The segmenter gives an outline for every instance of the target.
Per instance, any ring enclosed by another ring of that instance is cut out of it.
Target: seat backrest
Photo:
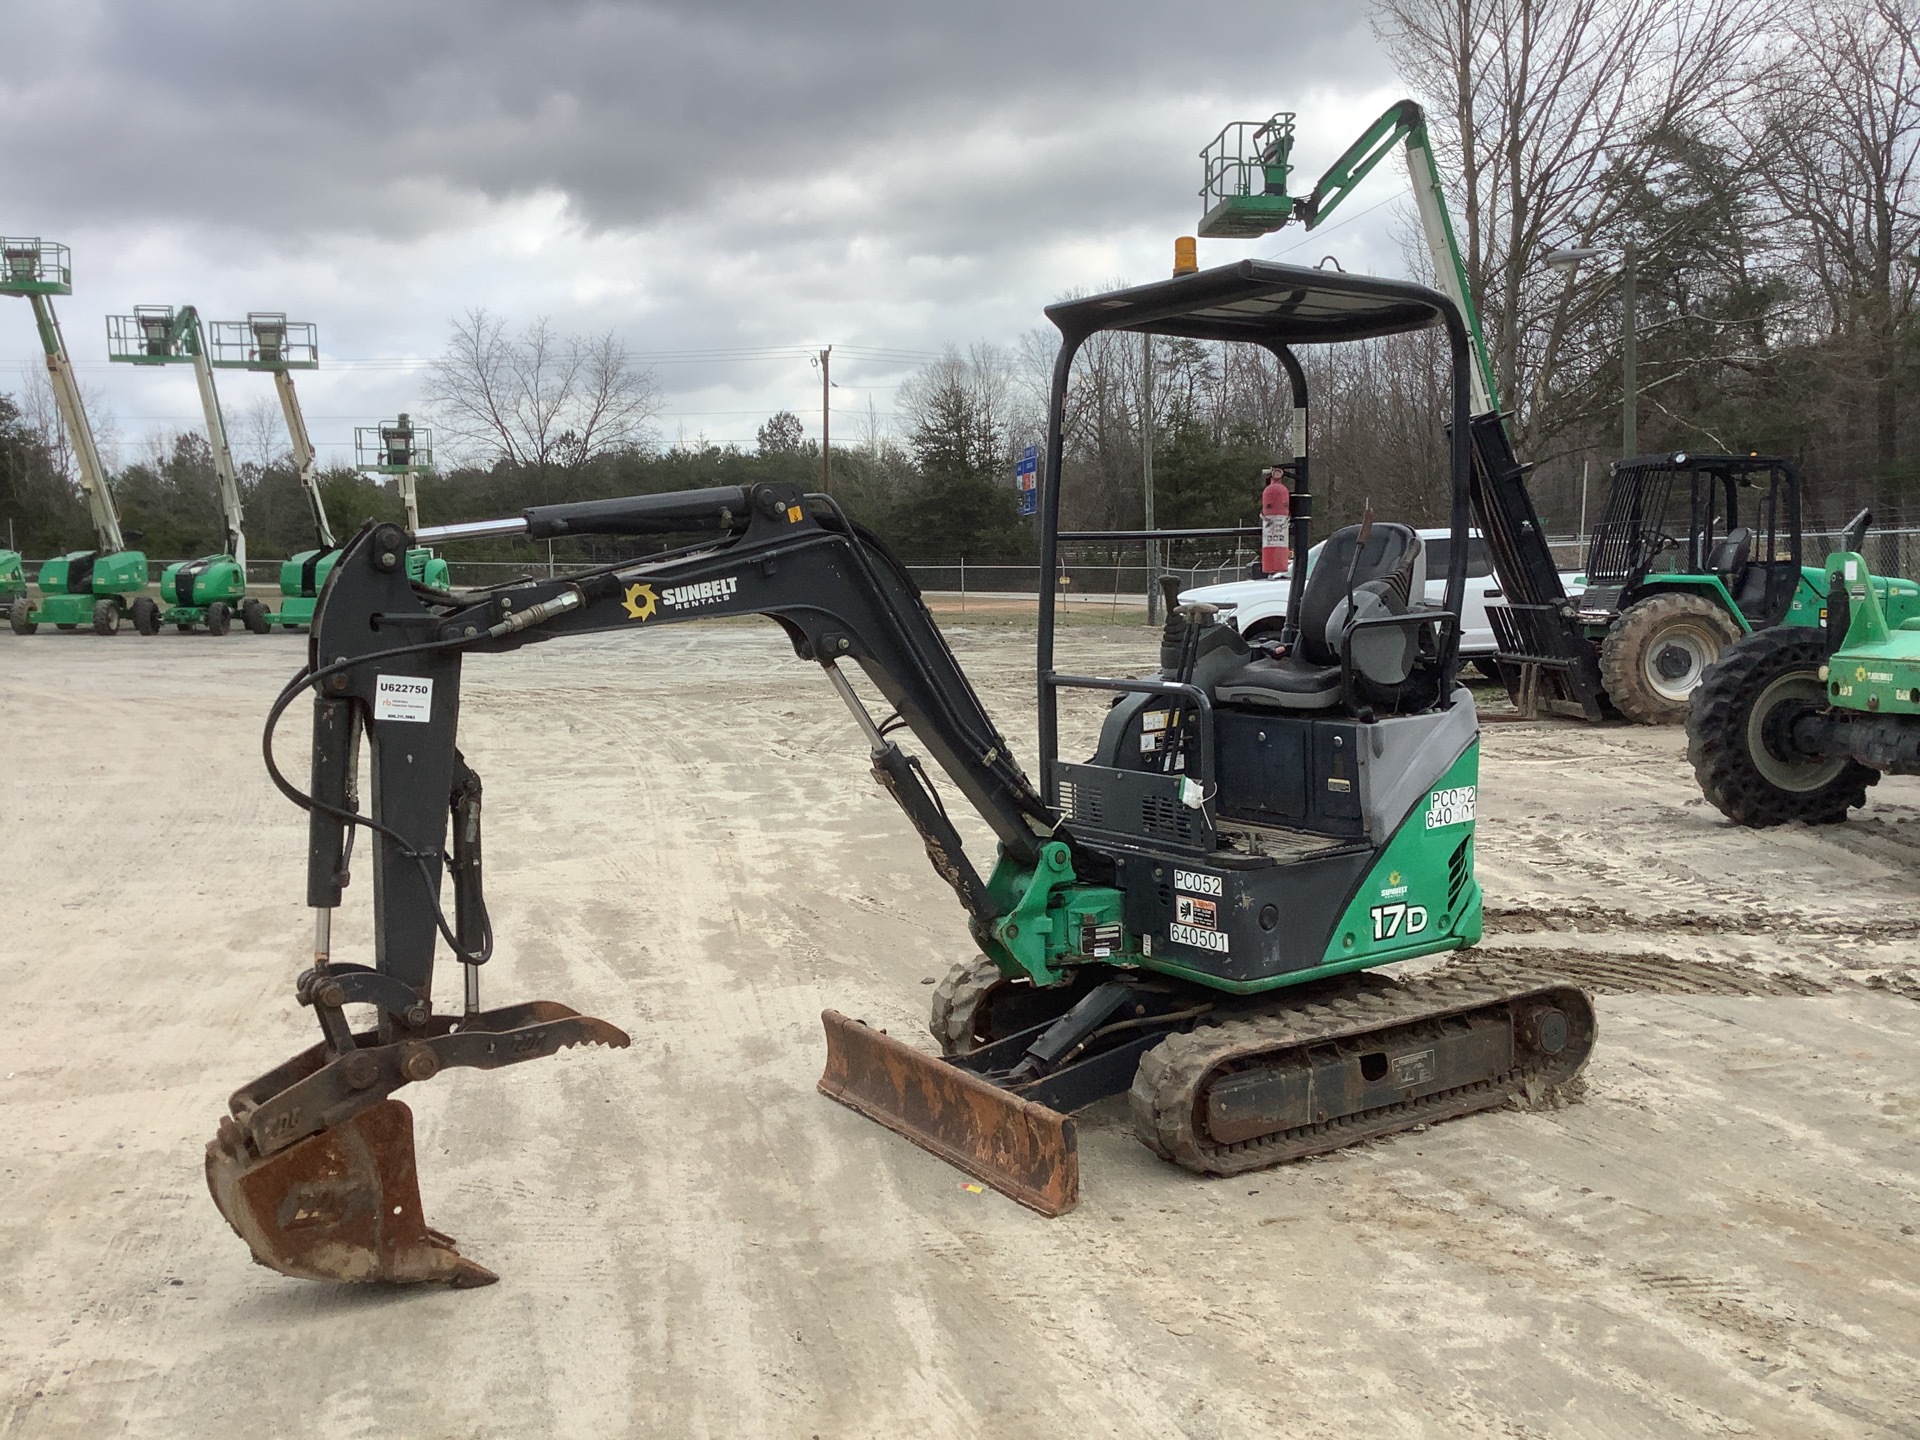
[[[1338,664],[1339,654],[1326,640],[1327,622],[1348,594],[1350,565],[1353,588],[1371,581],[1385,581],[1403,610],[1412,595],[1419,599],[1415,584],[1424,585],[1421,543],[1414,529],[1400,524],[1376,522],[1364,548],[1359,546],[1360,526],[1349,526],[1331,534],[1308,576],[1299,616],[1300,658],[1313,665]]]
[[[1713,548],[1708,558],[1707,565],[1710,571],[1730,579],[1747,566],[1751,554],[1752,532],[1748,527],[1740,526],[1731,530]]]

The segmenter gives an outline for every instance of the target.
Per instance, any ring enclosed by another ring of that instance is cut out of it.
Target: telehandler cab
[[[1469,512],[1468,332],[1451,300],[1415,284],[1249,261],[1050,307],[1063,341],[1053,373],[1041,516],[1041,574],[1053,573],[1066,534],[1058,529],[1063,414],[1073,356],[1094,333],[1113,330],[1259,345],[1276,355],[1301,410],[1307,385],[1292,348],[1436,328],[1452,351],[1451,558],[1442,607],[1423,604],[1424,554],[1411,528],[1371,521],[1333,533],[1311,578],[1296,570],[1288,634],[1256,650],[1203,606],[1170,617],[1157,673],[1143,678],[1078,675],[1056,668],[1053,596],[1042,587],[1037,653],[1039,781],[1031,779],[981,703],[903,568],[829,496],[768,484],[536,507],[517,518],[407,533],[369,523],[346,545],[319,600],[307,663],[269,710],[266,761],[278,787],[309,813],[308,903],[316,909],[315,959],[295,988],[320,1023],[321,1042],[236,1092],[206,1159],[213,1199],[262,1264],[306,1278],[484,1284],[496,1278],[424,1224],[403,1087],[451,1067],[496,1068],[585,1043],[627,1046],[622,1030],[549,1000],[481,1009],[478,976],[494,945],[481,885],[480,783],[456,747],[463,659],[577,633],[646,633],[677,621],[760,613],[780,625],[800,658],[820,665],[869,743],[875,777],[913,823],[983,953],[939,985],[931,1022],[944,1057],[827,1010],[824,1091],[1046,1215],[1070,1209],[1079,1193],[1074,1110],[1126,1093],[1139,1138],[1158,1154],[1203,1175],[1236,1174],[1549,1091],[1581,1070],[1596,1036],[1592,1005],[1579,989],[1539,978],[1460,969],[1395,982],[1359,971],[1472,945],[1482,928],[1473,857],[1479,730],[1470,692],[1455,679]],[[680,547],[571,576],[468,592],[451,604],[408,581],[408,544],[514,535],[699,536]],[[338,960],[329,943],[353,828],[371,832],[375,963]],[[904,727],[999,842],[988,872],[976,867],[922,765],[892,738]],[[311,779],[304,793],[272,766],[271,731],[285,709],[313,694]],[[1070,762],[1057,753],[1061,691],[1112,695],[1092,757]],[[438,938],[465,968],[464,1013],[434,1013],[431,987]],[[1298,464],[1293,547],[1310,548],[1306,463]],[[857,664],[892,711],[876,720],[842,669]],[[357,747],[370,746],[371,814],[356,805]],[[355,1033],[343,1008],[373,1005],[378,1024]]]

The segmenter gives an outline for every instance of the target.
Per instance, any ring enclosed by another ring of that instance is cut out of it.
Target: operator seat
[[[1729,531],[1713,548],[1708,557],[1707,568],[1722,577],[1730,587],[1750,561],[1753,533],[1749,527],[1739,526]]]
[[[1423,545],[1413,528],[1393,523],[1375,523],[1364,547],[1360,543],[1361,526],[1348,526],[1331,535],[1309,575],[1302,598],[1298,640],[1292,653],[1278,660],[1255,659],[1215,681],[1214,692],[1218,701],[1287,710],[1317,711],[1337,705],[1341,696],[1341,646],[1352,620],[1375,614],[1406,614],[1417,598],[1424,601],[1425,567]],[[1414,627],[1383,627],[1368,634],[1369,643],[1383,648],[1386,667],[1411,671],[1418,641]],[[1350,613],[1348,605],[1349,582],[1354,596]]]

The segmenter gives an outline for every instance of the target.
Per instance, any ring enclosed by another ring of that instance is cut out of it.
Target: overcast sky
[[[150,429],[198,426],[189,374],[106,364],[103,316],[142,303],[194,303],[208,320],[273,308],[318,323],[324,368],[298,380],[323,460],[350,459],[352,426],[418,406],[422,359],[441,350],[450,318],[471,305],[580,330],[613,329],[651,362],[663,398],[660,439],[750,443],[766,415],[788,406],[818,435],[818,381],[805,352],[835,344],[835,439],[856,437],[870,404],[884,427],[907,369],[949,344],[1013,343],[1063,291],[1166,274],[1174,236],[1195,230],[1200,147],[1230,120],[1299,111],[1298,190],[1403,91],[1356,6],[1283,0],[1224,0],[1202,7],[1138,0],[975,0],[952,6],[897,0],[714,0],[612,5],[550,0],[289,0],[11,0],[0,66],[0,233],[44,235],[72,246],[76,294],[58,303],[69,350],[116,420],[124,460]],[[1383,166],[1328,227],[1250,242],[1202,241],[1202,265],[1258,254],[1404,273],[1392,223],[1407,181],[1398,163]],[[25,302],[0,299],[0,390],[39,356]],[[229,423],[273,394],[266,377],[230,372],[221,377]]]

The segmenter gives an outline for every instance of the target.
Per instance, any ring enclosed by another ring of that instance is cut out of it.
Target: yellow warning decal
[[[797,505],[793,505],[788,508],[787,517],[791,523],[799,523],[803,518],[803,510]]]

